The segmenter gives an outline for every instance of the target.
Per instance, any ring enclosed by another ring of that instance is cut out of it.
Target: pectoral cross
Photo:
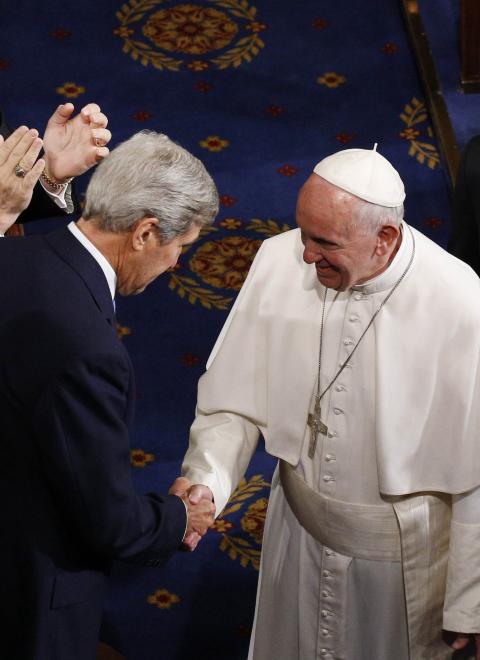
[[[315,453],[319,432],[324,435],[327,435],[328,431],[328,427],[321,421],[321,414],[320,399],[316,397],[315,405],[313,414],[309,412],[307,424],[310,428],[310,437],[309,450],[308,452],[309,458],[313,459]]]

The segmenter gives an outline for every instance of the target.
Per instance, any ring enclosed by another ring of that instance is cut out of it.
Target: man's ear
[[[133,226],[131,232],[131,240],[132,248],[137,251],[142,250],[151,245],[154,240],[156,245],[159,239],[158,232],[158,226],[159,222],[157,218],[153,217],[146,217],[137,221]]]
[[[400,229],[395,225],[385,225],[380,228],[377,234],[376,254],[379,256],[384,256],[387,254],[391,253],[395,246],[400,235]]]

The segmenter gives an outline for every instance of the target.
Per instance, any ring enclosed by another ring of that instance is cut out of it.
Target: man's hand
[[[183,477],[178,477],[169,489],[169,493],[179,495],[187,505],[189,518],[187,530],[183,542],[184,546],[190,551],[194,550],[203,536],[195,526],[190,524],[190,507],[194,512],[197,507],[208,505],[210,513],[210,519],[209,528],[213,523],[213,519],[215,512],[215,506],[213,503],[213,495],[211,491],[207,486],[198,484],[193,486],[190,481]]]
[[[42,141],[38,136],[38,131],[21,126],[5,140],[0,135],[0,233],[3,234],[13,224],[20,213],[27,207],[31,200],[34,187],[40,176],[45,166],[45,162],[42,158],[35,162],[40,152],[42,145]],[[18,173],[23,175],[15,174],[16,167]]]
[[[457,637],[452,644],[452,648],[456,650],[460,650],[465,648],[469,643],[473,639],[475,643],[475,660],[480,660],[480,634],[473,634],[457,633]]]
[[[81,175],[105,157],[110,152],[106,146],[111,138],[111,132],[106,128],[108,120],[97,104],[91,103],[85,106],[77,116],[72,117],[74,107],[72,103],[67,103],[59,106],[48,121],[44,136],[44,144],[46,168],[46,175],[57,183],[64,183],[68,178]]]

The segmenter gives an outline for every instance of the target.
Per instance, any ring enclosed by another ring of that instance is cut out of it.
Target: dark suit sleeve
[[[448,247],[450,252],[467,263],[480,275],[480,137],[476,137],[468,143],[461,160],[455,189],[454,202],[454,218],[452,232]]]
[[[39,182],[34,188],[31,201],[27,209],[20,214],[16,221],[18,223],[24,223],[40,219],[60,216],[63,217],[67,215],[52,199],[46,192]],[[0,112],[0,133],[5,139],[10,135],[12,131],[6,122],[3,113]],[[72,199],[74,207],[73,213],[77,213],[79,207],[75,191],[72,183]]]
[[[59,505],[81,539],[95,553],[110,559],[130,560],[151,565],[161,563],[181,545],[186,525],[186,511],[181,499],[173,495],[161,496],[157,494],[140,495],[134,489],[131,477],[129,437],[125,421],[129,372],[125,363],[118,355],[93,355],[77,361],[66,370],[54,377],[37,404],[34,416],[34,433],[43,470]]]

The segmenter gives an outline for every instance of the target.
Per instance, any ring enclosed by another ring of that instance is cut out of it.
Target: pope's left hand
[[[67,103],[59,106],[48,121],[43,140],[47,175],[56,182],[61,183],[65,182],[68,178],[81,175],[105,157],[110,152],[106,146],[111,138],[111,132],[106,128],[108,120],[97,104],[91,103],[82,108],[79,114],[73,116],[74,107],[72,103]]]
[[[472,634],[458,633],[456,639],[452,644],[452,648],[456,650],[460,650],[465,648],[473,638],[475,644],[475,660],[480,660],[480,634]]]

